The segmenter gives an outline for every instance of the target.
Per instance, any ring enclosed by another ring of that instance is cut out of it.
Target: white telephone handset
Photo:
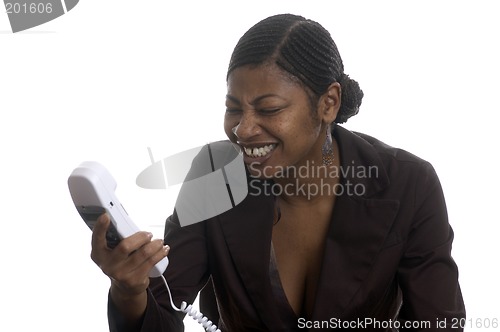
[[[116,184],[115,180],[104,166],[96,162],[87,161],[75,168],[68,179],[69,190],[75,206],[80,215],[90,229],[93,229],[98,217],[103,213],[107,212],[111,220],[111,225],[106,235],[107,243],[110,248],[114,248],[121,240],[134,234],[139,230],[127,213],[115,194]],[[168,265],[168,257],[166,257],[156,264],[150,272],[150,277],[158,277],[162,275]]]
[[[68,179],[68,186],[75,206],[80,215],[91,230],[94,227],[98,217],[107,211],[111,220],[111,224],[106,235],[107,243],[110,248],[114,248],[122,239],[132,235],[140,230],[133,222],[119,201],[115,194],[116,182],[107,169],[97,162],[87,161],[74,169]],[[168,284],[163,274],[167,267],[169,262],[168,257],[165,257],[153,267],[149,274],[150,277],[161,277],[163,280],[168,291],[172,308],[177,311],[182,311],[190,316],[205,328],[206,331],[213,332],[221,332],[215,325],[190,305],[183,301],[179,309],[174,305]]]

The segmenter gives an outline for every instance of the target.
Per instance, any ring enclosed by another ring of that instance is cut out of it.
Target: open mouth
[[[258,147],[243,147],[244,150],[246,155],[252,158],[264,157],[265,156],[271,152],[276,146],[276,144],[268,144],[270,145],[266,145]]]

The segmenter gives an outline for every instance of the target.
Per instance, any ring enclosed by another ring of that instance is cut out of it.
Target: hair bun
[[[364,94],[359,85],[358,82],[352,79],[346,74],[343,72],[339,81],[342,89],[341,96],[341,105],[336,119],[335,120],[336,123],[342,123],[346,122],[349,118],[357,114],[361,105]]]

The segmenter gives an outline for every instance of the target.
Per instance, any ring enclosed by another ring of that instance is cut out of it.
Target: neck
[[[307,160],[304,164],[290,168],[287,172],[279,175],[274,178],[274,182],[279,188],[280,198],[287,202],[295,204],[308,204],[330,198],[335,195],[336,187],[339,181],[339,173],[340,161],[338,157],[338,147],[335,141],[333,143],[333,152],[334,157],[330,165],[324,165],[322,160]]]

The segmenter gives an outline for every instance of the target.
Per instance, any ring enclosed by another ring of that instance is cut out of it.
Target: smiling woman
[[[227,104],[228,110],[225,117],[224,125],[226,133],[234,142],[242,146],[246,152],[245,160],[246,164],[253,164],[255,169],[257,164],[267,168],[280,165],[294,166],[300,164],[312,158],[320,163],[322,157],[320,147],[323,142],[318,138],[325,138],[320,133],[326,133],[325,124],[333,121],[335,115],[333,107],[327,109],[319,114],[322,118],[329,117],[324,120],[316,116],[311,116],[309,99],[304,89],[298,84],[285,78],[278,66],[268,66],[264,65],[256,68],[244,66],[234,70],[228,77],[228,99]],[[312,149],[312,145],[317,145],[318,149]],[[338,93],[335,102],[339,101]],[[315,156],[308,155],[313,151]],[[339,89],[338,85],[333,88]]]
[[[432,330],[456,330],[449,324],[466,316],[458,279],[458,269],[450,254],[453,237],[439,180],[432,166],[427,162],[403,150],[393,148],[368,135],[348,131],[339,125],[358,113],[363,94],[358,84],[345,74],[341,58],[332,37],[320,24],[297,15],[274,15],[258,23],[245,33],[236,46],[229,65],[224,129],[230,141],[242,147],[247,172],[248,195],[239,205],[224,213],[204,221],[183,227],[176,212],[166,221],[164,243],[170,246],[170,264],[164,275],[171,287],[174,302],[192,301],[201,289],[200,308],[224,331],[294,331],[305,327],[336,328],[329,323],[347,322],[339,327],[391,330],[423,324]],[[161,245],[143,233],[123,240],[115,250],[93,245],[95,261],[111,278],[112,283],[109,301],[109,323],[112,331],[183,331],[182,316],[173,310],[162,282],[147,279],[148,268],[163,258]],[[96,238],[104,238],[106,224],[102,223],[94,232]],[[351,168],[377,171],[368,173],[344,171]],[[355,191],[337,190],[348,186],[360,189]],[[271,186],[278,190],[263,190]]]

